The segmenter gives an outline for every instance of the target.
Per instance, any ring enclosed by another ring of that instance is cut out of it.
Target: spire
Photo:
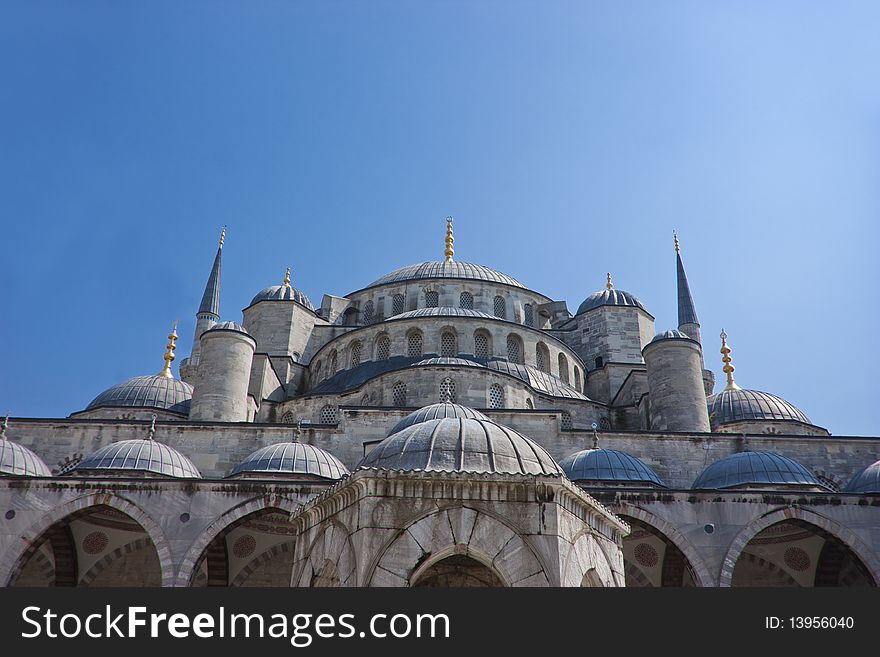
[[[733,376],[734,368],[731,363],[732,360],[729,355],[731,351],[726,342],[727,335],[722,328],[720,336],[722,341],[722,345],[720,352],[722,355],[722,360],[725,364],[723,370],[727,376],[727,383],[726,390],[737,390],[741,388],[735,383]]]
[[[289,267],[286,269],[286,273],[283,282],[283,286],[286,287],[291,287],[291,271]]]
[[[607,274],[607,278],[606,287],[609,291],[613,289],[614,289],[611,273],[609,271]]]
[[[169,341],[166,347],[166,352],[163,357],[165,361],[165,363],[160,375],[168,378],[174,378],[171,369],[171,364],[175,358],[174,351],[176,348],[175,341],[177,340],[178,336],[176,332],[177,321],[175,321],[171,332],[168,336]]]
[[[678,236],[674,231],[675,250],[676,254],[677,278],[678,318],[679,331],[683,325],[692,324],[699,326],[699,322],[681,257]]]
[[[223,227],[220,237],[218,248],[210,275],[198,310],[198,314],[211,314],[215,316],[219,319],[220,303],[220,278],[222,255],[222,250],[225,239],[226,228]]]
[[[445,244],[445,258],[446,262],[450,262],[453,260],[454,250],[453,246],[454,242],[453,231],[453,217],[449,215],[446,219],[447,225]]]

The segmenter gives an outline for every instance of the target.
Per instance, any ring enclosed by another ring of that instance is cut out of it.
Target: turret
[[[196,383],[193,392],[189,418],[196,421],[248,422],[248,388],[256,343],[240,324],[232,322],[216,323],[200,336],[200,358]]]
[[[201,335],[219,321],[220,303],[220,279],[222,255],[222,250],[225,238],[225,226],[221,232],[218,248],[196,317],[196,324],[190,357],[181,362],[180,369],[181,379],[191,384],[194,383],[195,375],[200,359],[200,339]]]
[[[678,329],[677,330],[690,337],[702,347],[700,325],[695,306],[681,256],[678,236],[674,232],[674,239],[676,255]],[[714,373],[702,364],[702,374],[705,395],[709,396],[713,392],[715,381]]]
[[[649,396],[649,426],[652,431],[710,432],[710,427],[702,374],[703,364],[702,349],[696,340],[679,331],[667,331],[658,334],[642,351],[646,365]]]

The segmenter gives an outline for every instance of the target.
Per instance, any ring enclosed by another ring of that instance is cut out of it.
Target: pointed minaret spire
[[[449,215],[446,219],[447,225],[445,244],[445,262],[452,262],[454,254],[454,250],[453,245],[454,245],[453,228],[453,217]]]
[[[677,279],[678,321],[678,329],[701,344],[700,325],[681,256],[678,235],[673,231],[676,255]]]
[[[222,258],[222,250],[225,239],[226,228],[224,226],[221,232],[218,249],[216,254],[211,272],[209,276],[197,315],[208,314],[214,315],[214,322],[219,321],[220,303],[220,278]]]

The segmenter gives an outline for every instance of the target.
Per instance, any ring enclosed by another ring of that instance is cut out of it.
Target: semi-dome
[[[281,476],[312,476],[330,480],[338,480],[349,474],[348,469],[332,454],[312,445],[296,442],[284,442],[267,446],[257,450],[248,456],[229,473],[230,478],[239,475]]]
[[[412,367],[425,366],[456,366],[479,367],[485,367],[485,366],[475,361],[458,357],[433,357],[424,359],[413,364]]]
[[[266,288],[260,291],[251,301],[251,305],[255,304],[261,301],[294,301],[314,312],[315,308],[311,301],[305,293],[300,290],[289,285],[274,285]]]
[[[430,307],[409,311],[395,315],[388,319],[402,319],[432,317],[446,316],[447,317],[461,317],[476,318],[498,320],[499,318],[484,312],[453,307]]]
[[[388,433],[389,436],[413,425],[422,423],[431,420],[445,418],[464,418],[491,421],[488,417],[481,412],[466,406],[447,402],[441,402],[422,407],[400,420]]]
[[[367,287],[396,284],[414,280],[443,278],[448,279],[473,280],[504,284],[525,289],[523,284],[511,277],[498,271],[482,265],[449,260],[445,261],[432,261],[415,264],[395,270],[377,279]]]
[[[415,424],[390,435],[370,451],[360,463],[358,467],[405,471],[460,472],[495,474],[562,475],[562,471],[546,450],[520,433],[487,420],[464,418],[439,418]]]
[[[845,489],[846,492],[861,493],[880,493],[880,460],[866,467],[866,468],[851,479]]]
[[[621,290],[611,288],[594,293],[584,300],[577,310],[576,315],[583,313],[601,306],[614,306],[635,307],[647,312],[641,302],[634,296],[628,292]]]
[[[132,439],[116,442],[101,448],[78,463],[70,472],[75,474],[94,473],[111,473],[115,475],[124,475],[128,473],[148,474],[178,478],[201,478],[199,471],[189,459],[174,448],[150,439]]]
[[[43,460],[28,448],[4,438],[0,438],[0,476],[41,477],[51,477],[51,472]]]
[[[692,485],[692,489],[714,489],[739,488],[753,486],[802,486],[820,488],[826,488],[813,474],[802,465],[792,459],[776,453],[745,451],[723,458],[705,468]]]
[[[246,335],[250,335],[242,325],[233,321],[223,321],[215,324],[209,328],[206,332],[219,331],[234,331],[242,333]]]
[[[742,421],[791,420],[806,424],[813,424],[805,413],[789,402],[775,395],[761,391],[736,388],[727,388],[721,392],[710,396],[707,401],[710,422],[713,428],[730,423]]]
[[[137,377],[113,386],[101,393],[91,401],[85,410],[88,411],[101,408],[147,408],[163,410],[184,415],[188,414],[193,391],[193,387],[189,384],[169,376],[158,374]]]
[[[678,330],[668,330],[657,333],[651,341],[651,343],[662,341],[662,340],[675,339],[693,340],[693,338]]]
[[[580,451],[570,455],[558,463],[566,475],[572,481],[605,482],[643,484],[665,487],[664,483],[652,469],[640,460],[626,453],[617,450],[593,448]]]

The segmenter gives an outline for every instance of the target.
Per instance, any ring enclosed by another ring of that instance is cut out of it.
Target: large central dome
[[[376,280],[367,287],[394,284],[414,280],[441,278],[472,280],[476,280],[502,284],[525,289],[525,286],[510,276],[482,265],[449,260],[450,261],[432,261],[415,264],[395,270]]]

